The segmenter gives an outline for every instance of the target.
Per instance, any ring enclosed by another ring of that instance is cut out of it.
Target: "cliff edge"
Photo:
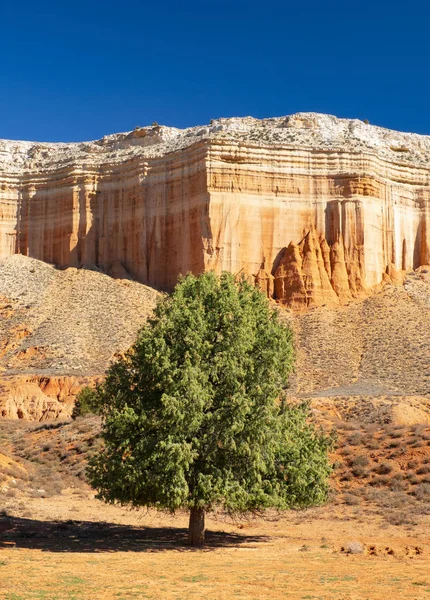
[[[402,281],[406,272],[430,264],[430,136],[395,132],[359,121],[312,113],[299,113],[292,116],[260,120],[249,117],[213,120],[209,126],[180,129],[160,126],[140,127],[131,132],[107,136],[98,141],[66,144],[0,141],[0,260],[18,253],[65,268],[93,265],[111,274],[126,272],[138,281],[160,289],[171,290],[179,273],[209,270],[243,272],[276,300],[292,308],[345,304],[352,299],[364,297],[384,282]]]

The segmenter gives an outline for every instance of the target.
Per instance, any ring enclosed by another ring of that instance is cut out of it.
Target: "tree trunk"
[[[188,540],[188,544],[192,546],[198,546],[204,544],[205,538],[205,512],[203,508],[191,508],[190,513],[189,523]]]

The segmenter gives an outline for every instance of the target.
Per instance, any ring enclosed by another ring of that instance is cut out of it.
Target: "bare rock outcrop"
[[[95,385],[102,378],[98,377],[93,378],[58,376],[51,377],[45,376],[11,376],[3,378],[0,388],[0,417],[10,419],[20,419],[41,421],[62,418],[70,418],[73,408],[76,396],[83,387]]]
[[[275,298],[293,308],[299,308],[326,305],[331,306],[350,300],[352,296],[343,251],[343,243],[336,242],[331,249],[324,238],[318,239],[315,229],[311,229],[297,246],[291,242],[282,255],[279,266],[275,272]],[[355,292],[356,290],[356,281],[352,280]]]
[[[369,293],[386,280],[401,279],[406,271],[430,264],[430,137],[391,131],[359,121],[312,113],[301,113],[287,117],[259,120],[251,118],[217,119],[207,126],[182,130],[155,125],[91,142],[60,144],[0,141],[0,259],[18,253],[63,267],[93,266],[122,279],[130,277],[160,289],[171,289],[179,273],[229,270],[255,277],[259,286],[282,303],[296,308],[345,302]]]

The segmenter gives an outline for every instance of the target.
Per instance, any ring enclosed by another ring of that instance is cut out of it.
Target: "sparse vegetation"
[[[391,424],[361,425],[357,422],[344,428],[340,420],[336,423],[339,438],[334,456],[337,466],[332,476],[333,490],[331,504],[310,514],[299,512],[283,516],[276,514],[269,520],[237,521],[237,530],[241,534],[231,539],[234,546],[251,539],[246,553],[236,552],[233,567],[231,549],[219,548],[211,554],[210,571],[197,565],[207,564],[207,553],[183,553],[178,561],[170,559],[180,548],[179,541],[186,523],[182,516],[156,518],[152,512],[146,517],[127,512],[108,512],[115,507],[106,507],[106,512],[86,498],[89,490],[77,471],[80,466],[82,478],[87,458],[93,450],[100,419],[89,415],[72,421],[46,424],[0,421],[0,454],[8,455],[19,464],[12,467],[17,483],[2,495],[3,511],[2,521],[17,526],[12,516],[18,514],[22,534],[13,529],[1,538],[26,548],[62,548],[62,561],[56,552],[42,552],[36,564],[31,554],[3,548],[2,584],[26,600],[34,597],[32,573],[36,565],[43,565],[44,575],[40,588],[47,596],[66,597],[72,588],[71,575],[84,580],[94,596],[106,597],[106,581],[111,583],[113,600],[126,590],[137,590],[127,582],[139,571],[139,582],[146,576],[145,596],[158,598],[162,584],[165,597],[176,594],[177,581],[187,577],[194,593],[198,590],[207,598],[216,598],[211,589],[226,590],[226,595],[235,595],[232,581],[237,581],[237,595],[243,594],[243,585],[253,582],[247,597],[266,598],[269,587],[271,598],[284,598],[287,581],[291,592],[292,579],[289,574],[295,567],[291,560],[286,570],[284,560],[286,548],[294,547],[302,568],[305,557],[307,580],[311,569],[322,588],[314,587],[314,596],[327,594],[327,581],[333,586],[333,597],[362,592],[363,578],[372,582],[375,598],[387,592],[389,581],[393,582],[396,598],[414,597],[411,582],[424,581],[427,574],[427,547],[422,549],[415,532],[423,532],[430,514],[430,484],[422,481],[429,474],[416,472],[429,465],[430,455],[423,438],[430,433],[430,426],[402,426],[403,441],[416,436],[419,444],[416,448],[409,447],[407,456],[390,459]],[[356,564],[339,562],[339,551],[342,544],[346,549],[345,528],[373,541],[374,545],[366,544],[363,561]],[[60,522],[32,521],[32,504],[60,506],[65,513]],[[117,542],[110,523],[85,523],[82,509],[95,511],[92,520],[135,522],[136,527],[125,527],[117,536],[124,548],[133,552],[112,552]],[[231,526],[220,513],[215,521],[209,521],[208,544],[212,543],[215,533],[226,544]],[[344,453],[346,439],[352,430],[362,432],[362,445],[352,446]],[[47,466],[58,473],[62,490],[69,487],[69,492],[56,501],[58,480],[50,481],[51,474]],[[386,475],[378,475],[374,468],[385,462],[392,464],[394,469]],[[402,562],[402,588],[398,588],[399,576],[399,561],[386,560],[388,556],[409,558]],[[369,476],[357,477],[352,473],[353,465],[370,469]],[[0,488],[10,480],[0,464]],[[391,488],[401,480],[405,483],[405,490],[396,491]],[[190,580],[201,574],[208,577],[206,581]],[[369,442],[377,442],[377,448],[369,453]],[[378,486],[369,485],[375,475],[380,480]],[[31,460],[17,457],[17,447],[21,456],[31,455]],[[88,544],[96,550],[90,559]],[[110,571],[115,571],[115,585],[110,578]],[[216,587],[207,587],[215,576]],[[326,575],[322,569],[322,558],[327,567]],[[383,580],[379,575],[382,566],[385,574]],[[296,551],[306,545],[306,552]],[[270,536],[270,544],[265,543],[266,536]],[[18,564],[21,576],[16,578]],[[421,564],[421,576],[416,572]]]

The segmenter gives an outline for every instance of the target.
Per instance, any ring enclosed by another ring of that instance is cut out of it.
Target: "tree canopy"
[[[303,507],[323,502],[326,498],[330,468],[327,456],[329,438],[308,422],[308,405],[290,406],[283,396],[293,365],[294,355],[291,330],[283,324],[265,296],[244,279],[237,280],[230,274],[205,273],[199,276],[188,275],[180,279],[173,293],[159,300],[154,315],[141,330],[136,342],[125,356],[109,368],[105,381],[95,390],[96,400],[103,417],[104,450],[90,461],[88,472],[90,481],[104,501],[175,511],[182,508],[190,510],[189,542],[197,545],[204,541],[204,513],[220,506],[232,513],[258,510],[273,507],[280,509]]]

